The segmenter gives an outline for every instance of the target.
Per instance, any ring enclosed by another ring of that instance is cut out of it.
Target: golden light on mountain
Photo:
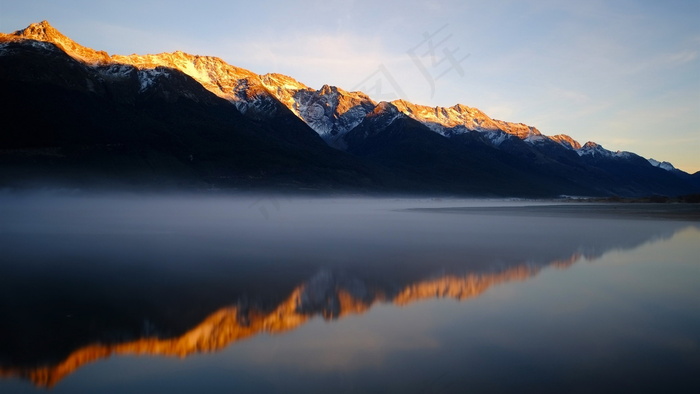
[[[77,60],[90,65],[105,65],[115,64],[131,66],[141,70],[152,70],[161,67],[179,70],[195,80],[212,93],[233,103],[244,113],[252,109],[248,102],[269,97],[278,100],[321,135],[332,134],[336,138],[330,138],[330,145],[341,134],[358,125],[364,116],[373,113],[372,108],[376,109],[377,103],[363,92],[349,92],[339,88],[326,85],[317,91],[287,76],[276,73],[261,75],[228,64],[218,57],[193,55],[181,52],[140,55],[111,55],[82,46],[59,32],[46,21],[42,21],[12,34],[0,34],[0,41],[13,41],[29,39],[53,43]],[[431,107],[414,104],[401,99],[390,102],[403,114],[417,120],[438,133],[444,133],[443,128],[463,127],[467,130],[501,132],[523,139],[535,137],[547,138],[575,149],[581,145],[570,137],[563,135],[545,137],[533,126],[493,119],[478,109],[459,104],[449,107]],[[346,118],[347,130],[330,125],[342,117]],[[315,109],[317,105],[332,109],[329,113]]]

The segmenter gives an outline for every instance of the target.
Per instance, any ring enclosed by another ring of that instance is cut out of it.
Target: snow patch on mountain
[[[130,77],[132,73],[134,73],[136,69],[133,66],[120,64],[114,64],[107,66],[98,68],[99,74],[106,78],[113,79],[122,79]]]
[[[360,92],[349,92],[334,86],[325,85],[319,90],[312,89],[291,78],[278,74],[268,74],[261,77],[262,82],[269,92],[274,96],[322,137],[329,145],[342,149],[342,136],[360,124],[366,115],[373,110],[376,104],[366,95]]]
[[[503,142],[510,138],[514,137],[500,130],[496,130],[498,131],[490,131],[483,134],[488,138],[492,145],[496,147],[500,146]]]
[[[676,169],[671,163],[665,161],[661,162],[658,161],[652,158],[647,159],[651,165],[665,170],[668,171],[672,171]]]
[[[607,157],[611,157],[613,153],[610,151],[602,147],[602,146],[591,141],[586,142],[581,148],[577,150],[578,156],[590,156],[597,157],[595,156]]]
[[[522,140],[531,144],[539,143],[551,140],[547,137],[543,135],[539,134],[530,134]]]
[[[144,92],[150,87],[154,85],[156,80],[161,77],[168,77],[171,75],[158,68],[154,69],[149,69],[139,70],[137,74],[138,76],[140,87],[139,92]]]
[[[576,150],[579,156],[587,156],[598,157],[615,158],[628,159],[632,158],[637,155],[633,153],[625,151],[618,151],[614,152],[604,148],[603,146],[591,141],[589,141],[580,148]]]
[[[613,156],[619,158],[623,158],[628,159],[634,157],[635,155],[634,153],[626,151],[617,151],[613,153]]]
[[[51,44],[46,42],[38,41],[31,41],[31,46],[35,47],[36,48],[51,51],[55,50],[55,46]]]
[[[6,34],[0,33],[0,52],[0,56],[11,55],[17,51],[13,50],[11,44],[16,41],[18,41],[17,38]],[[39,41],[35,40],[27,40],[26,43],[35,48],[50,52],[56,51],[57,50],[56,46],[48,42]]]

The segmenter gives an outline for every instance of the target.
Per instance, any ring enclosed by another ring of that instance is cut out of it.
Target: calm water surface
[[[632,215],[595,214],[594,206],[548,208],[551,203],[503,200],[312,198],[256,197],[0,196],[0,393],[117,393],[158,392],[257,393],[400,392],[404,393],[593,392],[699,392],[700,375],[700,224],[693,220],[649,218],[643,213]]]

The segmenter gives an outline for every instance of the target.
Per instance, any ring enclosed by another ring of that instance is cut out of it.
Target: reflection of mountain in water
[[[546,267],[564,268],[584,258],[591,260],[614,249],[632,249],[653,240],[668,238],[688,225],[681,222],[651,221],[628,223],[617,221],[590,221],[553,219],[520,221],[492,216],[481,218],[453,217],[454,222],[431,222],[428,231],[417,231],[397,222],[388,227],[368,226],[365,220],[356,225],[361,232],[349,225],[340,233],[327,233],[322,226],[314,233],[307,225],[305,233],[290,225],[291,231],[275,234],[291,243],[255,251],[257,260],[245,254],[245,244],[262,237],[254,227],[248,227],[235,248],[238,254],[206,255],[233,242],[227,234],[219,244],[209,232],[197,239],[189,233],[178,243],[167,237],[171,249],[166,256],[159,248],[155,256],[162,260],[170,259],[168,271],[163,264],[145,270],[148,261],[132,261],[128,265],[124,253],[114,253],[120,264],[112,265],[109,248],[135,244],[127,239],[96,246],[96,255],[89,254],[89,248],[79,236],[80,248],[65,245],[73,238],[59,241],[61,247],[103,258],[96,263],[79,254],[68,264],[43,264],[49,254],[31,257],[15,248],[23,241],[7,242],[7,264],[0,265],[0,306],[6,319],[0,327],[0,377],[23,377],[41,386],[51,386],[83,365],[115,354],[185,356],[196,353],[217,351],[237,341],[262,333],[279,333],[294,329],[317,316],[329,319],[362,313],[378,303],[405,305],[424,299],[447,298],[461,300],[480,295],[494,285],[530,278]],[[412,223],[426,216],[405,213],[388,219],[405,218]],[[64,305],[78,305],[83,309],[66,316]],[[187,252],[203,260],[193,265]],[[466,220],[475,221],[466,227],[455,226]],[[338,263],[340,253],[344,253],[345,262]],[[189,262],[178,266],[178,257]],[[57,246],[46,253],[57,254]],[[144,248],[138,255],[152,253]]]
[[[268,312],[237,306],[222,308],[209,316],[197,326],[177,338],[163,339],[153,337],[112,344],[94,344],[83,347],[73,352],[63,361],[55,365],[40,367],[0,367],[0,376],[10,377],[15,376],[26,378],[40,386],[50,387],[83,365],[113,355],[160,355],[184,357],[196,353],[217,351],[233,343],[261,333],[279,333],[297,328],[313,317],[320,314],[326,319],[334,319],[350,314],[362,314],[377,302],[393,303],[402,306],[421,300],[435,298],[450,298],[461,300],[480,295],[490,287],[502,283],[527,279],[540,271],[539,267],[523,265],[497,273],[487,274],[470,274],[461,277],[449,275],[412,284],[393,295],[370,289],[358,279],[325,271],[319,273],[297,289],[275,309]],[[573,256],[571,260],[552,262],[559,267],[566,267],[577,261],[580,256]]]

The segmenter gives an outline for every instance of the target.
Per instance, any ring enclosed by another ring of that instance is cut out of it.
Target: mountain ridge
[[[45,20],[4,36],[38,40],[53,43],[78,60],[95,65],[106,65],[114,63],[131,65],[141,69],[154,69],[159,66],[177,69],[197,80],[209,91],[236,104],[239,109],[247,107],[240,101],[244,89],[255,90],[263,88],[285,105],[320,134],[325,133],[320,124],[315,127],[316,110],[294,100],[295,96],[302,91],[309,93],[316,92],[320,96],[336,95],[344,102],[340,105],[332,105],[333,109],[340,109],[333,114],[338,118],[362,102],[372,105],[377,105],[375,101],[362,92],[349,92],[338,87],[326,85],[316,91],[291,77],[282,74],[272,73],[260,75],[245,69],[230,65],[220,58],[211,56],[192,55],[181,51],[142,55],[110,55],[104,51],[98,51],[81,45],[64,35]],[[496,132],[500,131],[521,139],[546,138],[559,143],[566,141],[564,146],[577,150],[583,145],[568,135],[560,134],[554,137],[544,136],[536,127],[491,118],[481,110],[458,103],[450,107],[433,107],[411,103],[402,99],[390,101],[403,113],[427,125],[432,130],[442,134],[453,132],[447,129],[461,128],[471,131]]]
[[[157,92],[159,99],[170,103],[183,99],[213,103],[213,99],[186,87],[195,82],[213,95],[232,104],[245,117],[237,119],[275,130],[276,136],[295,146],[298,138],[312,145],[309,149],[322,150],[303,129],[301,122],[336,151],[348,152],[351,157],[336,153],[352,172],[375,172],[376,180],[350,180],[349,175],[340,183],[363,184],[371,190],[382,184],[395,184],[386,189],[500,195],[603,195],[684,194],[700,191],[700,178],[651,159],[644,159],[631,152],[612,152],[591,141],[583,145],[568,135],[545,136],[534,126],[493,119],[478,109],[459,104],[449,107],[431,107],[400,100],[377,102],[363,92],[350,92],[338,87],[326,85],[316,90],[286,75],[272,73],[261,75],[229,64],[217,57],[193,55],[179,51],[152,55],[113,55],[82,46],[58,31],[45,20],[10,34],[0,33],[0,59],[13,62],[12,44],[29,46],[36,52],[35,59],[51,44],[87,68],[81,72],[85,77],[72,76],[73,82],[65,86],[67,76],[45,71],[43,81],[12,65],[15,75],[5,76],[33,84],[41,81],[89,95],[97,92],[119,102],[139,102]],[[301,183],[286,168],[277,175],[282,183]],[[138,89],[126,93],[118,87],[128,80],[138,81]],[[380,137],[382,148],[368,146],[363,140],[371,135]],[[172,85],[175,71],[193,80]],[[270,155],[261,166],[271,166],[276,160]],[[440,165],[420,162],[425,159],[442,161]],[[203,111],[199,123],[207,123],[209,118]],[[285,131],[292,124],[299,130],[290,134]],[[25,89],[15,82],[9,82],[13,89]],[[420,151],[430,145],[434,154]],[[269,138],[255,131],[256,138]],[[392,123],[401,120],[400,126],[391,127]],[[40,60],[33,60],[30,66],[35,67]],[[390,130],[393,137],[382,136]],[[320,156],[335,155],[327,151]],[[415,152],[412,157],[402,152]]]

